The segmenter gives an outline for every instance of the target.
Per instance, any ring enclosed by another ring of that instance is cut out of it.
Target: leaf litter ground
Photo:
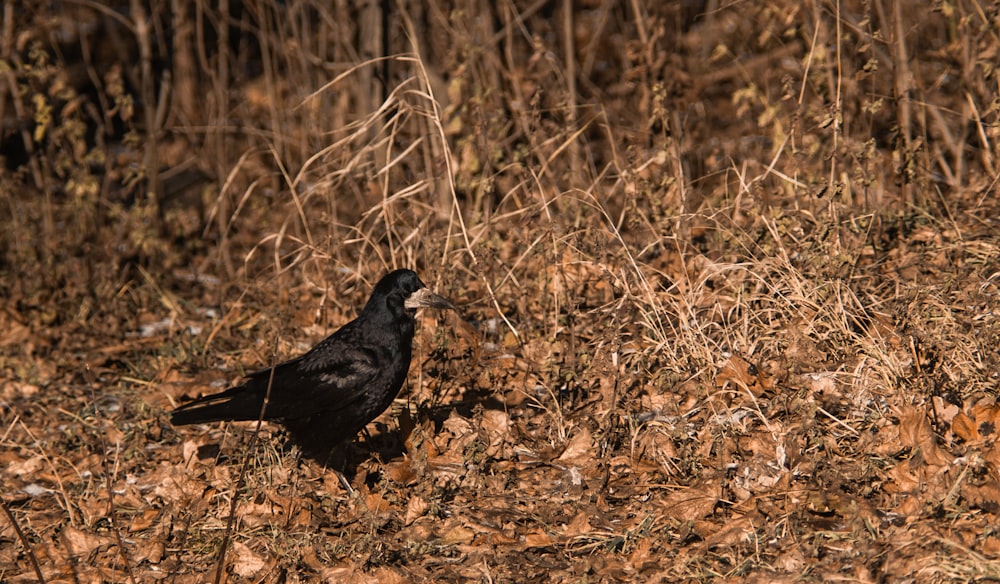
[[[31,190],[27,174],[3,174],[6,205],[0,331],[0,471],[5,518],[0,524],[0,581],[35,581],[34,561],[47,582],[202,582],[213,579],[227,537],[223,566],[228,582],[778,581],[967,581],[1000,578],[998,406],[1000,241],[996,192],[998,111],[981,88],[996,81],[986,63],[996,52],[995,17],[963,3],[963,18],[941,10],[915,25],[912,66],[919,77],[948,85],[947,67],[964,58],[965,92],[927,92],[923,146],[899,138],[903,116],[874,102],[894,89],[870,64],[896,49],[863,27],[871,6],[844,5],[841,25],[854,27],[841,63],[826,48],[838,29],[830,11],[771,1],[745,14],[735,5],[697,19],[652,11],[643,22],[608,12],[625,35],[617,38],[581,12],[578,30],[598,60],[627,54],[624,79],[606,79],[600,104],[615,123],[591,122],[592,133],[574,134],[554,118],[565,92],[544,45],[548,21],[533,13],[523,16],[540,36],[514,47],[524,59],[447,53],[469,67],[454,67],[442,111],[427,106],[432,81],[413,73],[421,95],[394,95],[400,142],[420,136],[391,164],[347,173],[357,159],[380,160],[373,143],[329,142],[313,147],[299,177],[320,186],[311,192],[277,179],[277,161],[248,146],[239,161],[219,160],[244,188],[219,229],[212,221],[226,206],[160,205],[64,186],[55,199]],[[461,306],[458,314],[422,314],[409,379],[399,399],[351,448],[353,494],[344,491],[334,474],[286,445],[280,426],[266,424],[252,442],[253,423],[174,429],[166,413],[185,398],[223,389],[254,369],[300,353],[356,314],[373,282],[394,264],[416,267],[426,282]],[[421,177],[446,144],[457,191],[446,205]],[[277,135],[271,146],[287,147],[325,122],[316,118]],[[961,140],[933,117],[966,112]],[[960,27],[968,42],[941,40],[933,24]],[[275,120],[249,107],[238,114],[260,128]],[[675,42],[663,35],[670,16],[687,19]],[[308,116],[312,110],[277,107],[279,92],[267,95],[275,111]],[[565,146],[584,140],[585,165]],[[681,128],[664,111],[683,112],[691,122]],[[165,139],[164,160],[183,149]],[[827,99],[839,82],[840,112]],[[593,178],[573,182],[584,166]],[[510,93],[485,91],[495,81]]]

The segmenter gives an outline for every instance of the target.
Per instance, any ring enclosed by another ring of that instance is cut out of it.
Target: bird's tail
[[[218,394],[202,397],[179,407],[171,413],[171,423],[176,426],[212,422],[226,420],[235,421],[256,420],[260,414],[261,400],[257,399],[245,386],[239,386]]]

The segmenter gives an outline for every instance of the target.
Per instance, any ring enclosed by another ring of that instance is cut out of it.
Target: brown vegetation
[[[998,382],[1000,378],[1000,76],[1000,10],[979,0],[750,2],[349,2],[234,0],[218,3],[5,2],[0,37],[0,221],[0,582],[205,582],[221,577],[230,582],[468,582],[790,580],[932,581],[1000,578],[1000,468]],[[356,494],[345,493],[332,473],[286,447],[280,426],[236,424],[172,428],[164,414],[183,399],[217,390],[249,371],[297,354],[352,317],[379,276],[394,267],[413,267],[430,286],[459,304],[459,315],[423,315],[407,387],[396,404],[357,441]]]

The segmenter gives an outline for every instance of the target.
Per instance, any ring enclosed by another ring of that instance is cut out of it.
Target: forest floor
[[[394,47],[392,90],[373,102],[381,61],[346,66],[332,54],[363,36],[321,2],[264,3],[231,17],[242,38],[224,75],[217,45],[203,38],[207,78],[185,70],[183,36],[174,36],[171,93],[145,85],[140,59],[112,41],[131,38],[140,56],[144,30],[81,3],[73,35],[44,7],[11,11],[3,42],[5,64],[4,121],[0,253],[0,582],[207,582],[307,582],[394,582],[977,581],[1000,578],[1000,104],[997,100],[1000,15],[971,0],[924,9],[921,3],[770,1],[690,13],[696,3],[588,2],[570,18],[546,3],[509,2],[482,19],[454,7],[397,15],[415,45]],[[350,493],[331,471],[288,444],[279,424],[229,423],[172,427],[168,412],[182,402],[233,385],[246,373],[300,354],[356,315],[378,278],[394,267],[410,267],[459,311],[420,313],[409,377],[396,403],[350,446]],[[148,16],[167,29],[184,19],[155,11]]]

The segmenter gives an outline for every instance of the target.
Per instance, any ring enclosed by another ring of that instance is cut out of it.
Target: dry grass
[[[1000,278],[1000,108],[997,101],[998,11],[983,2],[769,2],[758,3],[528,3],[392,3],[389,15],[345,2],[234,3],[227,18],[200,1],[179,14],[155,3],[147,14],[74,3],[61,12],[7,2],[0,37],[4,169],[0,170],[0,443],[2,498],[0,581],[185,581],[230,581],[670,581],[740,580],[965,581],[1000,578],[1000,452],[997,448]],[[164,414],[183,398],[225,387],[245,372],[300,352],[351,318],[381,274],[404,265],[461,306],[460,316],[423,316],[407,390],[359,443],[355,495],[346,495],[333,475],[285,446],[280,428],[222,425],[174,429]]]

